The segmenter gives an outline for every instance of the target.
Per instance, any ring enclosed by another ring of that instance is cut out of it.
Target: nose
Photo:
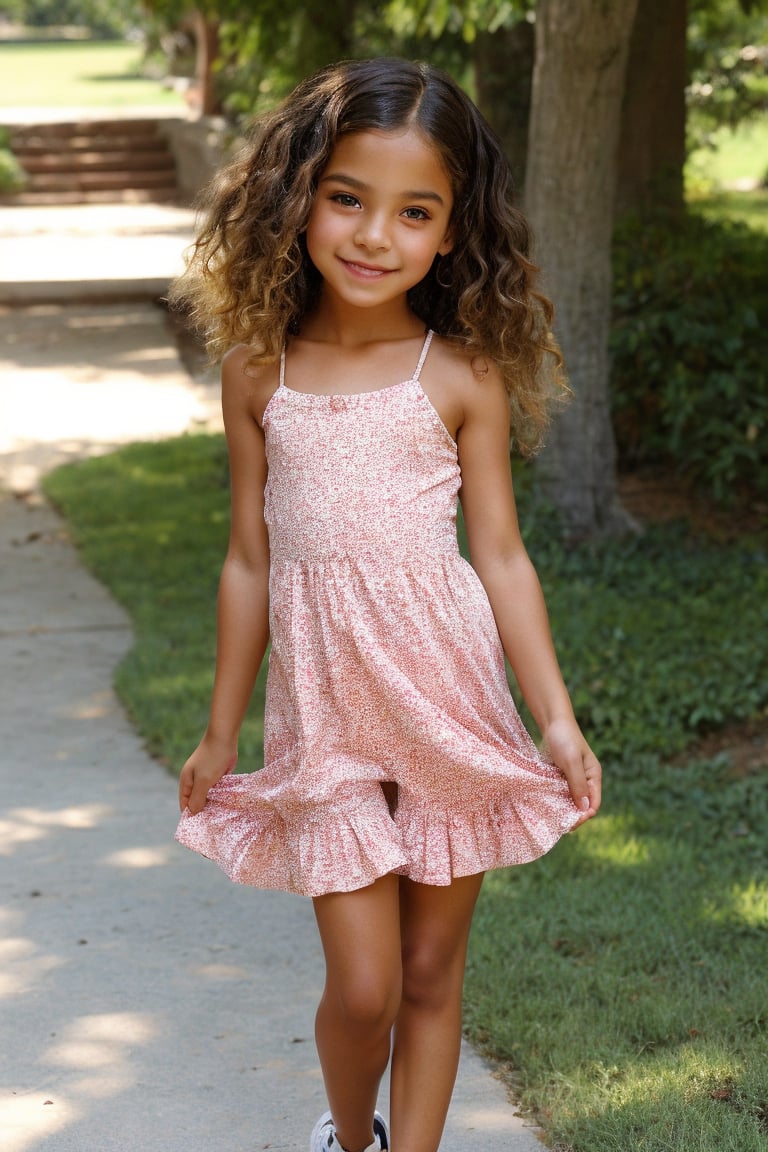
[[[392,246],[383,216],[376,214],[365,214],[359,222],[355,237],[355,243],[369,251],[386,251]]]

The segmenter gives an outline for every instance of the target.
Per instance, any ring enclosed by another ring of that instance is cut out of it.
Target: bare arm
[[[252,392],[256,382],[242,373],[243,355],[235,351],[225,360],[222,371],[222,401],[231,473],[231,523],[229,544],[219,583],[216,668],[209,721],[204,737],[182,770],[179,789],[180,808],[196,813],[203,809],[209,789],[235,764],[239,733],[269,638],[269,547],[263,513],[267,469],[263,433],[253,414]]]
[[[509,409],[504,387],[493,371],[483,380],[475,380],[467,387],[463,421],[458,436],[462,483],[461,497],[472,563],[488,595],[505,652],[525,699],[543,735],[548,752],[567,779],[573,800],[583,811],[581,822],[596,814],[601,798],[601,768],[578,726],[556,656],[542,590],[520,534],[509,463]]]

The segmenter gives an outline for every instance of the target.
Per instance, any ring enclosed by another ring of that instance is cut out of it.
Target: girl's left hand
[[[545,749],[552,760],[566,777],[572,798],[581,813],[574,829],[594,816],[600,807],[602,774],[601,765],[592,751],[575,720],[570,718],[562,718],[552,722],[543,734]]]

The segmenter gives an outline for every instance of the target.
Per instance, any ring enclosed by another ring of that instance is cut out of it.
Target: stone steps
[[[0,201],[7,204],[68,204],[102,202],[173,202],[179,199],[175,162],[157,120],[101,120],[29,125],[10,128],[10,147],[28,177],[24,191],[0,197]]]

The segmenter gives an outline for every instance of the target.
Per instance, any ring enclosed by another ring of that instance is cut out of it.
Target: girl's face
[[[445,255],[452,247],[449,224],[453,203],[451,184],[439,154],[417,129],[392,132],[367,131],[340,138],[319,181],[306,232],[307,252],[324,281],[324,290],[350,306],[375,307],[403,295],[427,275],[437,254]]]

